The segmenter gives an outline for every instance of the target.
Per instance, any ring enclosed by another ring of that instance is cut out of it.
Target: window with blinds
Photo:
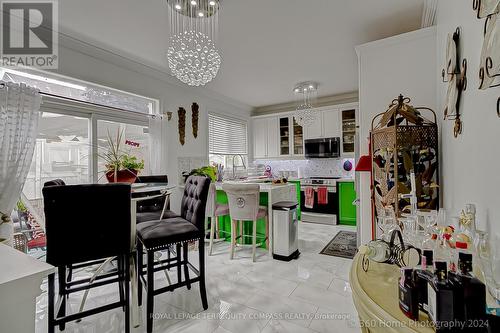
[[[211,114],[209,114],[209,154],[220,155],[247,155],[247,124],[246,122]]]

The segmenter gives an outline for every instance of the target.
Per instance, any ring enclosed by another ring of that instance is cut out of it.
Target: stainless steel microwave
[[[305,158],[340,158],[340,137],[333,137],[331,138],[313,139],[309,139],[304,141],[305,147]]]

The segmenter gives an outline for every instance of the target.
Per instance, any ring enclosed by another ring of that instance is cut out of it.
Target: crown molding
[[[316,102],[314,104],[315,107],[319,107],[328,106],[351,103],[359,102],[358,91],[346,93],[319,97],[318,97]],[[271,105],[267,106],[257,107],[252,110],[252,116],[256,116],[261,115],[278,113],[294,111],[297,106],[297,102],[286,102],[288,103],[283,103]]]
[[[430,36],[436,36],[437,30],[437,26],[432,26],[427,28],[423,28],[393,36],[359,45],[354,48],[359,58],[361,52],[369,50],[382,48],[389,47],[396,44],[400,44],[406,42],[423,38],[426,38]]]
[[[251,110],[252,106],[241,102],[216,92],[206,87],[193,87],[187,86],[175,78],[170,72],[168,68],[147,61],[137,56],[117,49],[91,39],[69,29],[65,29],[64,32],[59,31],[59,46],[117,66],[141,74],[160,80],[168,84],[191,90],[193,94],[206,97],[242,109]]]

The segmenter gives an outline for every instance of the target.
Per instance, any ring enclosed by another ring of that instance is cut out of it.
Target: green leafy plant
[[[105,163],[105,173],[112,171],[116,174],[119,171],[123,170],[136,171],[138,172],[144,169],[144,160],[138,160],[136,156],[131,155],[129,151],[123,150],[122,145],[123,131],[117,130],[116,138],[112,138],[108,130],[107,135],[107,148],[102,148],[102,152],[98,153],[99,157],[103,159]]]
[[[193,175],[200,176],[205,176],[211,179],[211,181],[216,181],[216,179],[217,167],[213,166],[205,166],[200,168],[191,170],[189,173],[185,172],[183,174],[185,181],[189,176]]]
[[[17,204],[16,205],[17,211],[22,212],[27,212],[27,208],[22,200],[18,200]]]

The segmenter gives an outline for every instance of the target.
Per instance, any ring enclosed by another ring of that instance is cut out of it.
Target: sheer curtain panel
[[[158,115],[150,118],[149,123],[150,157],[150,162],[151,174],[156,175],[167,174],[168,152],[168,121],[166,116]]]
[[[7,239],[8,244],[13,234],[4,234],[6,230],[12,229],[9,217],[19,198],[28,172],[31,164],[39,124],[41,97],[38,90],[23,84],[18,84],[10,82],[0,83],[0,213],[1,217],[0,226],[0,238]]]

